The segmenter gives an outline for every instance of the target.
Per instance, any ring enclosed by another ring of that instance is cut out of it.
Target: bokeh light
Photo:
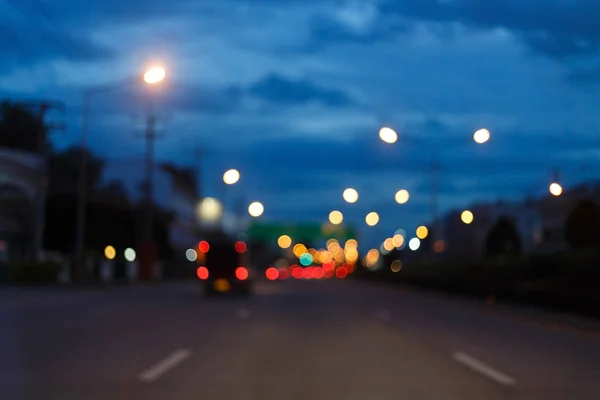
[[[408,245],[410,250],[415,251],[419,249],[420,247],[420,239],[419,239],[415,237],[410,240]]]
[[[302,264],[304,266],[310,266],[313,262],[313,256],[309,253],[303,253],[299,258],[300,264]]]
[[[368,251],[366,257],[365,255],[364,263],[365,267],[371,268],[375,266],[379,260],[380,256],[380,252],[376,249],[372,249]]]
[[[397,233],[393,236],[392,240],[393,240],[394,247],[399,248],[401,248],[403,245],[404,247],[405,240],[403,235],[399,233]]]
[[[341,224],[343,220],[343,214],[339,211],[335,210],[329,213],[329,220],[332,224],[337,225]]]
[[[434,250],[436,253],[440,253],[444,251],[445,249],[445,242],[442,240],[437,240],[434,244]]]
[[[402,262],[399,260],[394,260],[391,264],[390,268],[392,272],[396,273],[400,271],[402,268]]]
[[[196,210],[197,218],[202,222],[209,222],[209,223],[217,221],[220,219],[223,213],[223,208],[221,203],[217,199],[209,197],[205,197],[202,201],[198,203]]]
[[[473,138],[476,143],[481,144],[485,143],[489,140],[491,136],[490,132],[486,129],[479,129],[474,133]]]
[[[286,249],[290,247],[292,243],[292,240],[290,236],[286,235],[283,235],[278,238],[278,246],[283,249]]]
[[[358,243],[357,240],[353,239],[350,239],[346,241],[344,247],[347,249],[352,248],[356,249],[358,247]]]
[[[365,221],[368,226],[374,226],[378,224],[379,220],[379,215],[375,212],[372,212],[368,213],[365,219]]]
[[[240,280],[245,280],[247,279],[249,275],[248,270],[244,267],[241,266],[237,268],[235,272],[236,278]]]
[[[144,75],[144,81],[149,84],[155,84],[160,82],[164,80],[166,76],[166,71],[163,67],[157,66],[156,66],[147,70]]]
[[[379,131],[379,135],[380,139],[386,143],[392,144],[396,142],[398,140],[398,136],[396,132],[392,129],[388,127],[382,127]]]
[[[136,257],[136,253],[134,249],[130,248],[127,248],[124,252],[124,256],[127,261],[131,262],[135,261]]]
[[[198,256],[197,252],[193,249],[187,249],[185,255],[186,253],[186,259],[191,262],[193,262],[197,260]]]
[[[423,240],[423,239],[427,238],[427,237],[429,233],[428,228],[424,226],[419,226],[416,230],[416,235],[419,239]]]
[[[264,207],[261,202],[256,201],[251,203],[248,208],[248,212],[250,216],[255,217],[255,218],[261,216],[264,212]]]
[[[461,221],[466,224],[470,224],[473,222],[474,218],[474,217],[473,213],[469,210],[464,210],[461,214]]]
[[[231,170],[226,171],[223,176],[223,181],[228,185],[232,185],[238,182],[240,178],[240,174],[238,170],[234,169],[229,169]]]
[[[204,280],[208,279],[209,275],[209,272],[207,268],[203,266],[201,266],[197,268],[197,276],[199,279]]]
[[[116,256],[116,251],[114,247],[109,245],[105,247],[104,252],[105,257],[109,260],[113,260]]]
[[[410,196],[409,192],[405,189],[400,189],[395,195],[395,201],[399,204],[404,204],[409,201]]]
[[[242,241],[237,241],[235,244],[235,248],[236,252],[241,253],[245,253],[247,249],[247,245]]]
[[[272,280],[273,281],[278,279],[279,277],[279,273],[278,269],[273,267],[269,267],[265,272],[265,275],[268,280]]]
[[[199,242],[198,246],[198,250],[202,253],[206,253],[209,251],[210,247],[208,242],[203,240],[204,241]]]
[[[383,247],[386,251],[390,252],[391,251],[396,247],[392,238],[387,238],[383,243]]]
[[[296,244],[293,248],[293,252],[296,257],[300,259],[301,255],[307,252],[307,249],[305,245],[298,243],[300,244]]]
[[[348,188],[344,190],[343,194],[343,198],[346,202],[351,203],[355,203],[357,202],[359,198],[359,194],[358,193],[355,189],[351,188]]]
[[[562,186],[558,183],[554,182],[549,187],[549,192],[554,196],[559,196],[562,194],[563,190]]]

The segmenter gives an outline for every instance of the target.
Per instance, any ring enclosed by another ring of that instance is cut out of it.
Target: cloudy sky
[[[265,219],[325,221],[330,210],[343,210],[347,221],[365,229],[364,217],[368,211],[378,211],[383,219],[379,227],[363,231],[370,237],[388,235],[397,228],[412,229],[429,218],[431,162],[439,161],[439,201],[442,209],[461,208],[479,200],[506,199],[545,193],[556,166],[566,187],[600,173],[599,102],[600,62],[600,3],[596,0],[378,0],[366,1],[292,0],[141,0],[129,3],[115,0],[0,0],[0,93],[4,97],[52,98],[66,102],[68,131],[53,138],[60,148],[78,142],[82,94],[85,89],[103,87],[94,97],[90,136],[91,149],[111,160],[109,174],[130,180],[140,178],[144,145],[139,136],[144,107],[151,103],[160,113],[162,138],[157,142],[157,158],[185,165],[203,165],[204,194],[217,195],[221,173],[234,166],[244,175],[233,195],[265,203]],[[143,87],[135,76],[154,63],[166,66],[169,79],[159,88]],[[377,131],[382,124],[396,128],[401,139],[392,147],[379,141]],[[472,140],[473,131],[484,126],[492,132],[492,141],[479,147]],[[340,193],[351,185],[362,194],[357,205],[344,204]],[[411,192],[411,201],[401,207],[394,202],[394,193],[403,187]]]

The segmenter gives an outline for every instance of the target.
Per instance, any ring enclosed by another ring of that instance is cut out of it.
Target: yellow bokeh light
[[[349,248],[345,250],[345,260],[352,263],[357,261],[358,259],[358,252],[356,248]]]
[[[320,252],[319,253],[319,259],[321,262],[322,263],[328,263],[332,261],[333,260],[333,256],[331,252],[325,250]]]
[[[277,242],[279,247],[283,249],[286,249],[290,247],[292,243],[292,240],[290,236],[286,235],[283,235],[279,237]]]
[[[344,190],[343,194],[343,198],[346,202],[351,203],[355,203],[357,202],[359,198],[359,194],[358,193],[355,189],[351,188],[348,188]]]
[[[404,204],[409,201],[410,196],[409,192],[405,189],[400,189],[395,195],[395,201],[399,204]]]
[[[387,143],[391,144],[395,143],[398,139],[398,136],[396,132],[392,129],[388,127],[382,127],[379,132],[379,136],[381,140]]]
[[[337,239],[331,238],[333,239],[329,239],[326,243],[326,246],[327,250],[331,251],[336,248],[340,247],[339,242],[338,243]]]
[[[461,218],[462,222],[466,224],[470,224],[473,222],[474,218],[474,216],[472,212],[468,210],[466,210],[461,213]]]
[[[491,135],[488,129],[479,129],[474,133],[473,138],[476,143],[481,144],[485,143],[490,139]]]
[[[397,248],[399,248],[403,246],[405,241],[404,236],[403,236],[400,234],[395,234],[392,239],[393,241],[394,246]]]
[[[378,262],[380,255],[379,251],[376,249],[370,249],[365,257],[365,266],[368,267],[373,267]]]
[[[105,247],[104,252],[105,257],[109,260],[113,260],[116,256],[116,251],[114,247],[109,245]]]
[[[366,216],[365,220],[368,226],[374,226],[378,224],[379,220],[379,215],[375,212],[371,212]]]
[[[346,241],[345,246],[346,249],[354,248],[355,250],[358,246],[358,242],[354,239],[350,239]]]
[[[552,195],[555,196],[559,196],[562,194],[563,190],[562,186],[558,183],[554,182],[549,186],[549,190]]]
[[[383,244],[384,249],[389,252],[393,250],[395,246],[392,238],[386,238]]]
[[[427,238],[427,237],[429,233],[428,228],[424,226],[419,226],[416,230],[416,235],[420,240]]]
[[[307,251],[307,249],[305,245],[298,243],[300,244],[296,244],[293,248],[293,252],[295,256],[299,258],[301,255],[306,253]]]
[[[343,215],[340,211],[334,210],[329,215],[329,220],[332,224],[337,225],[341,224],[343,220]]]

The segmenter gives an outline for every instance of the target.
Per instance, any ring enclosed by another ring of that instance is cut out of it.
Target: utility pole
[[[45,229],[46,199],[47,188],[49,183],[48,170],[49,151],[48,142],[48,134],[55,130],[65,130],[64,124],[45,124],[45,117],[49,111],[56,110],[64,112],[65,108],[64,103],[53,101],[32,101],[30,102],[22,102],[21,105],[34,110],[38,122],[37,145],[37,153],[40,158],[39,175],[39,180],[37,186],[35,202],[33,242],[33,255],[35,259],[39,261],[42,257],[44,233]]]

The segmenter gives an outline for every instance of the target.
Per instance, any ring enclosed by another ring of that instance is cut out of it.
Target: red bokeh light
[[[247,247],[245,243],[241,241],[239,241],[235,243],[235,250],[239,253],[245,253],[247,249]]]
[[[323,268],[319,267],[314,267],[313,272],[314,278],[316,279],[320,279],[324,277],[324,272],[325,272]]]
[[[208,269],[206,268],[207,267],[201,266],[197,268],[197,277],[202,280],[204,280],[208,279],[209,273]]]
[[[270,267],[265,271],[265,275],[267,279],[272,280],[277,280],[279,277],[279,272],[276,268],[272,267]]]
[[[289,274],[287,269],[285,268],[280,268],[279,271],[279,278],[280,280],[284,280],[288,278]]]
[[[334,275],[334,271],[332,270],[326,270],[324,271],[325,273],[325,278],[327,278],[328,279],[333,277]]]
[[[300,267],[296,266],[296,267],[292,269],[292,276],[296,279],[302,279],[303,275],[303,269]]]
[[[339,267],[335,272],[337,278],[342,279],[346,277],[348,273],[347,269],[344,267]]]
[[[210,247],[208,242],[206,241],[201,241],[200,243],[199,241],[198,247],[199,251],[203,253],[207,253],[208,252]]]
[[[334,263],[332,262],[327,262],[322,264],[323,268],[327,271],[332,271],[334,267]]]
[[[312,267],[306,267],[303,272],[303,277],[306,279],[313,279],[314,277],[314,268]]]
[[[249,275],[248,270],[244,267],[241,266],[237,268],[235,272],[236,278],[239,280],[245,280],[247,279]]]

